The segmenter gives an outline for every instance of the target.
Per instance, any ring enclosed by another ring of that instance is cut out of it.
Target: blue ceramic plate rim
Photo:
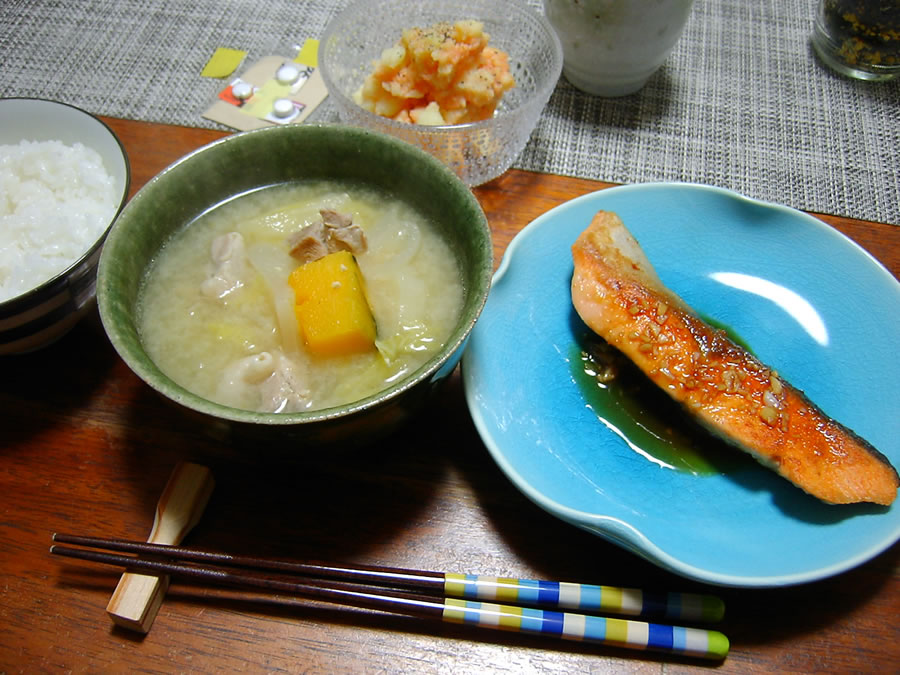
[[[900,285],[890,272],[854,242],[816,218],[786,206],[757,201],[726,189],[689,183],[646,183],[609,188],[573,199],[536,218],[512,240],[495,275],[488,301],[463,355],[462,372],[467,404],[478,432],[499,467],[528,498],[556,517],[611,541],[675,573],[699,581],[733,587],[777,587],[809,582],[844,572],[880,554],[900,538],[900,508],[865,505],[833,506],[819,503],[768,470],[751,463],[743,475],[696,476],[658,467],[630,450],[588,408],[567,364],[575,333],[567,282],[572,272],[570,245],[598,209],[616,210],[641,243],[665,283],[704,314],[724,321],[746,339],[760,358],[776,368],[821,407],[871,442],[900,467],[900,423],[890,414],[900,370],[891,348],[900,342],[900,330],[881,317],[900,315]]]

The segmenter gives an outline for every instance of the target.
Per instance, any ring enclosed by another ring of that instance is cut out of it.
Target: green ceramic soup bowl
[[[254,438],[262,435],[295,438],[305,443],[362,445],[384,436],[411,419],[430,400],[430,395],[457,365],[469,335],[486,301],[493,269],[493,248],[486,217],[470,189],[451,171],[423,150],[384,134],[342,125],[285,125],[236,134],[211,143],[177,161],[148,182],[126,205],[108,234],[98,268],[97,301],[104,330],[121,358],[146,384],[177,405],[220,439],[225,435]],[[445,345],[416,370],[377,393],[345,405],[308,412],[274,413],[243,410],[215,403],[182,387],[161,371],[144,347],[138,321],[143,279],[165,241],[209,209],[245,192],[276,184],[328,180],[361,184],[405,201],[429,220],[456,256],[464,290],[463,308]]]

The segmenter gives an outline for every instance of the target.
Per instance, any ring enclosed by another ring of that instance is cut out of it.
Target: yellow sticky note
[[[315,39],[307,39],[293,61],[303,65],[315,68],[318,64],[318,54],[319,40]]]
[[[201,75],[205,77],[216,78],[224,78],[230,76],[238,68],[248,52],[235,49],[219,47],[205,65]]]

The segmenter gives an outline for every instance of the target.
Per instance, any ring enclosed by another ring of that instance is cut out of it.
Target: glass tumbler
[[[822,61],[837,72],[849,77],[864,80],[883,81],[892,79],[900,75],[900,0],[819,0],[812,42],[813,47]]]

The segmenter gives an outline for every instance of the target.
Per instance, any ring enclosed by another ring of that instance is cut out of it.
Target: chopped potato
[[[374,69],[353,97],[358,104],[376,114],[400,121],[426,125],[461,124],[491,118],[504,93],[515,85],[509,66],[507,53],[488,46],[489,35],[484,32],[482,22],[466,19],[453,24],[445,22],[426,28],[413,28],[403,31],[401,40],[395,45],[384,50],[380,59],[374,63]]]

